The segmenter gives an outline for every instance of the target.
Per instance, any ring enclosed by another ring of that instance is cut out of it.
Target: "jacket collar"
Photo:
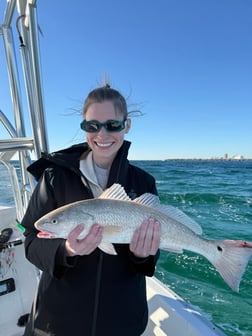
[[[38,181],[45,169],[50,167],[57,166],[61,166],[76,172],[76,173],[81,174],[79,168],[79,161],[84,152],[88,152],[90,150],[87,143],[78,144],[65,149],[54,152],[49,154],[47,153],[42,153],[41,158],[36,161],[30,165],[27,169]],[[112,185],[114,182],[121,183],[126,180],[126,176],[125,176],[128,165],[127,157],[129,148],[131,143],[125,140],[112,164],[110,171],[110,174],[108,182],[108,186]]]
[[[114,183],[119,183],[122,185],[126,185],[127,180],[128,168],[129,163],[127,159],[128,153],[129,148],[131,143],[127,141],[124,141],[123,145],[122,145],[117,154],[117,155],[114,160],[110,169],[110,171],[108,179],[107,187],[109,187]]]

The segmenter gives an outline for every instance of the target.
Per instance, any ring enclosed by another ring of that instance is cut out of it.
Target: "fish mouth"
[[[47,228],[46,226],[47,226],[46,224],[41,226],[42,225],[36,224],[35,225],[36,229],[40,232],[37,233],[37,237],[40,238],[46,238],[50,239],[51,238],[56,238],[56,236],[55,232],[52,231],[51,228]]]
[[[37,235],[38,238],[45,238],[49,239],[56,238],[56,236],[51,232],[40,231]]]

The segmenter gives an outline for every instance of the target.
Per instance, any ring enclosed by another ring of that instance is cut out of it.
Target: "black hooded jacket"
[[[103,335],[118,336],[139,336],[145,329],[148,317],[145,276],[152,276],[154,272],[159,253],[155,256],[146,258],[137,258],[130,252],[128,244],[114,244],[118,255],[112,256],[104,253],[98,248],[91,254],[87,256],[65,257],[64,239],[40,239],[36,237],[37,231],[34,227],[34,222],[44,214],[68,203],[93,197],[92,192],[79,169],[79,161],[82,154],[89,149],[86,142],[55,153],[45,155],[27,169],[39,181],[34,191],[22,223],[25,228],[25,248],[27,258],[43,272],[41,278],[36,303],[36,308],[24,335],[89,336],[99,336]],[[108,180],[107,187],[115,183],[120,183],[132,199],[146,192],[157,194],[154,178],[143,170],[130,164],[127,158],[130,143],[125,140],[111,167]],[[34,330],[30,331],[31,325]]]

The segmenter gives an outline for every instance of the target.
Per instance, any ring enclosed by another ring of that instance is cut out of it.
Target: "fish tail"
[[[212,260],[209,259],[226,282],[234,291],[239,292],[239,285],[242,277],[246,269],[248,262],[252,255],[252,243],[244,241],[238,240],[216,240],[212,241],[217,249],[217,254],[214,254]]]

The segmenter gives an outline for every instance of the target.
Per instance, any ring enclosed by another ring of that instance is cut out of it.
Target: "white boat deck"
[[[30,312],[32,303],[38,282],[38,272],[32,264],[25,258],[24,251],[23,236],[21,231],[17,229],[16,220],[16,213],[15,208],[11,207],[0,206],[0,231],[9,227],[13,229],[13,234],[6,248],[0,249],[0,336],[21,336],[24,332],[24,327],[17,326],[18,318]],[[10,280],[14,287],[8,288],[8,284]]]
[[[222,336],[224,335],[219,329],[196,310],[170,289],[167,287],[154,277],[150,278],[147,278],[147,293],[149,309],[149,322],[146,330],[143,335],[146,336],[180,336],[184,335],[189,336],[215,336],[217,335]]]

